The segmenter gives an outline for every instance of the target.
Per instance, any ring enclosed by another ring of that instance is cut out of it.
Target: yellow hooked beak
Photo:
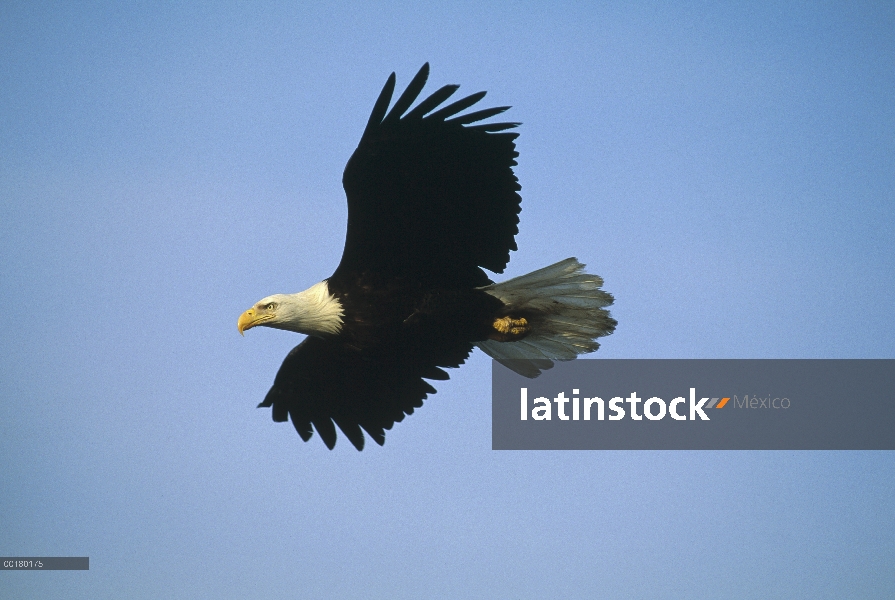
[[[240,315],[237,325],[239,333],[244,336],[244,331],[249,329],[263,322],[271,319],[276,316],[272,314],[258,314],[258,312],[255,308],[251,308]]]

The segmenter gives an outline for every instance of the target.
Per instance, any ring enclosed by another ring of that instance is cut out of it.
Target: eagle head
[[[338,299],[329,292],[327,282],[323,281],[302,292],[294,294],[274,294],[259,301],[239,316],[237,325],[239,332],[244,335],[244,331],[259,325],[311,335],[322,336],[338,334],[342,327],[344,311]]]

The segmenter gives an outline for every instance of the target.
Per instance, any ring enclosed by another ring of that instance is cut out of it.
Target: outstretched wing
[[[259,407],[271,407],[273,420],[279,422],[290,419],[303,440],[308,441],[316,430],[326,445],[332,450],[336,442],[336,424],[359,451],[364,447],[363,429],[380,445],[384,443],[385,431],[421,406],[427,395],[437,391],[423,379],[446,380],[449,376],[431,361],[380,359],[360,354],[336,340],[308,337],[288,354],[277,375],[273,386]],[[471,350],[471,344],[464,348],[456,348],[452,358],[438,361],[444,366],[460,366]]]
[[[514,140],[519,134],[506,131],[519,123],[470,124],[497,115],[510,107],[501,107],[455,116],[485,97],[483,91],[438,108],[459,86],[444,86],[407,113],[425,84],[430,69],[427,62],[388,112],[395,83],[393,72],[379,96],[359,144],[344,170],[343,183],[348,199],[348,228],[342,260],[331,280],[337,281],[364,271],[409,278],[424,284],[479,286],[491,283],[480,266],[500,274],[509,260],[509,250],[514,250],[520,206],[520,187],[512,169],[517,155]]]

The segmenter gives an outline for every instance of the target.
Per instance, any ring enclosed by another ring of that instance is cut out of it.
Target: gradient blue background
[[[895,598],[895,454],[875,452],[491,452],[490,362],[479,352],[415,414],[389,432],[386,445],[357,452],[343,439],[331,453],[317,437],[303,444],[289,425],[271,423],[269,411],[256,409],[296,334],[257,328],[241,339],[234,326],[239,313],[270,292],[297,292],[330,275],[341,255],[346,215],[340,176],[387,75],[396,70],[401,90],[425,60],[432,63],[429,91],[453,82],[469,93],[486,88],[488,105],[512,104],[509,118],[523,122],[518,170],[524,197],[519,246],[505,275],[518,275],[573,255],[605,278],[619,325],[597,356],[631,358],[895,358],[895,6],[890,2],[768,3],[507,3],[3,3],[0,7],[0,439],[0,555],[90,556],[90,572],[0,572],[3,598],[559,598]]]

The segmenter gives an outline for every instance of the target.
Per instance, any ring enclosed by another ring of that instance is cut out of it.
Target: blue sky
[[[891,3],[505,3],[4,3],[0,11],[0,298],[7,314],[0,341],[0,555],[91,556],[90,572],[3,573],[0,587],[8,597],[77,598],[507,597],[702,598],[887,598],[895,595],[895,460],[891,452],[500,452],[490,451],[490,362],[479,352],[415,413],[388,433],[386,445],[357,453],[343,438],[332,453],[316,437],[309,443],[256,407],[298,335],[260,328],[241,339],[234,326],[240,312],[268,293],[299,291],[332,274],[342,250],[346,211],[340,176],[387,75],[396,70],[401,89],[426,60],[432,65],[429,89],[456,82],[468,93],[488,89],[488,105],[513,105],[509,117],[524,123],[518,143],[523,205],[517,251],[502,279],[575,255],[605,279],[619,324],[596,356],[607,358],[895,358],[895,101],[895,9]]]

